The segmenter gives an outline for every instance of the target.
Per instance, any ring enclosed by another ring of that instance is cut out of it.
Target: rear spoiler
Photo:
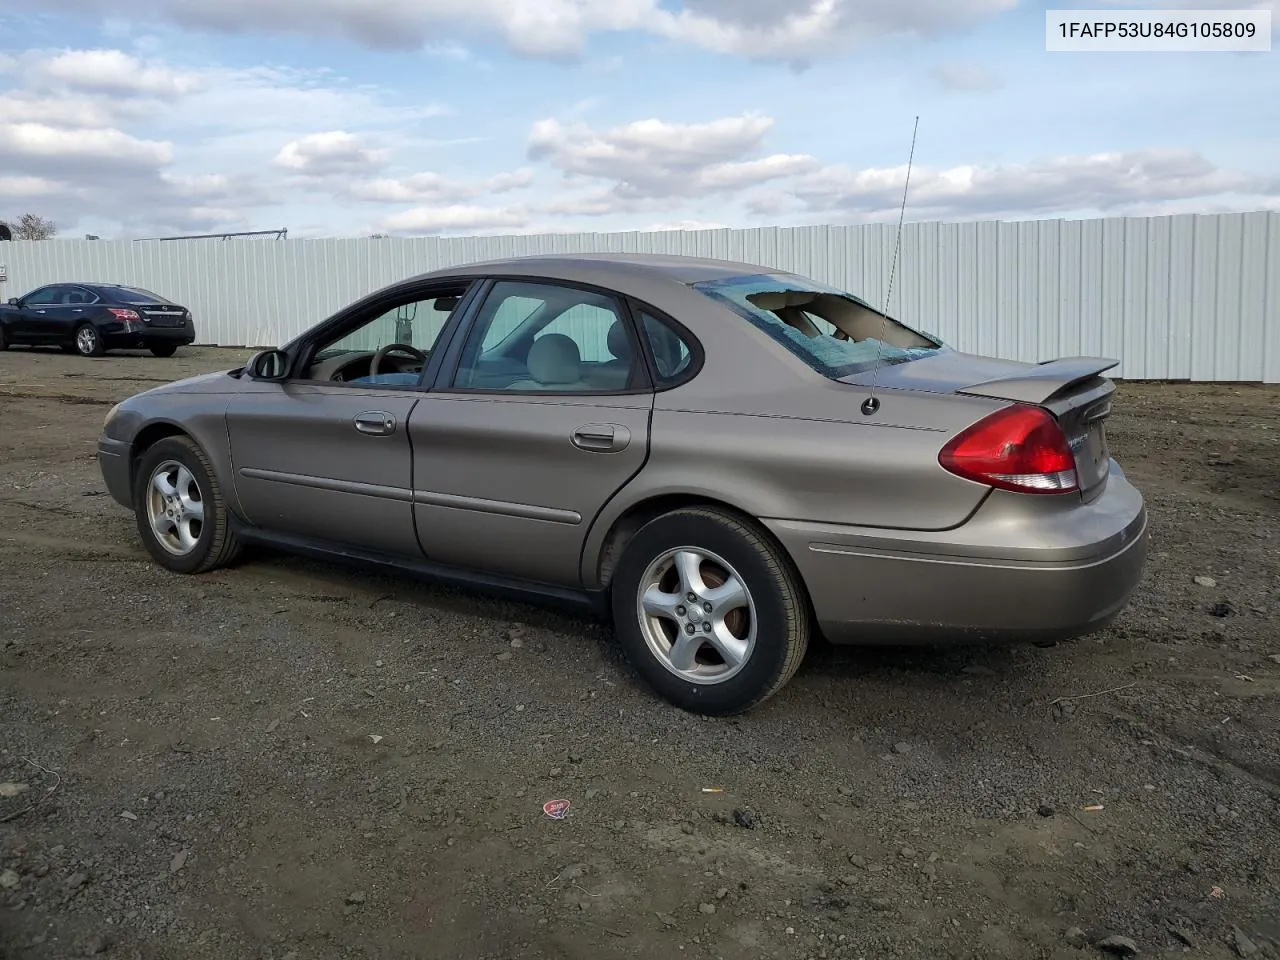
[[[960,388],[957,393],[1022,403],[1043,404],[1059,393],[1088,380],[1095,378],[1118,365],[1118,360],[1087,357],[1072,357],[1047,361],[1027,368],[1014,375],[992,379]]]

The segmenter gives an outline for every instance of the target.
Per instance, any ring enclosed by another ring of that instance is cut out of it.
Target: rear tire
[[[3,325],[0,325],[0,352],[7,350],[9,345],[4,330]]]
[[[229,524],[230,518],[221,488],[209,459],[199,445],[185,435],[162,439],[145,451],[138,465],[134,483],[133,502],[139,534],[148,552],[157,563],[174,572],[186,574],[204,573],[233,563],[242,548]]]
[[[729,715],[746,711],[778,692],[795,674],[807,650],[811,629],[808,601],[800,579],[788,557],[761,530],[729,511],[711,507],[682,509],[660,516],[640,529],[625,549],[612,581],[613,620],[620,645],[633,667],[663,698],[685,710],[706,715]]]
[[[84,323],[75,330],[74,350],[82,356],[87,357],[101,357],[105,352],[105,346],[101,335],[92,324]]]
[[[156,345],[149,348],[151,353],[155,356],[161,358],[165,358],[172,357],[176,352],[176,346],[170,345]]]

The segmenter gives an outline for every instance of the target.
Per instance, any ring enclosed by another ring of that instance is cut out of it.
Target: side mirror
[[[254,354],[244,368],[251,379],[270,382],[279,382],[288,378],[290,366],[290,358],[283,350],[271,349]]]
[[[15,306],[19,306],[19,299],[16,297],[12,297],[7,300],[9,305]]]

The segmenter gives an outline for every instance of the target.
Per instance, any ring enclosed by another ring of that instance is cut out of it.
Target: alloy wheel
[[[176,556],[185,556],[196,548],[204,525],[205,512],[203,495],[191,471],[185,465],[173,460],[166,460],[153,470],[147,487],[146,506],[151,530],[157,542],[167,551]]]
[[[739,673],[750,659],[756,640],[757,621],[754,601],[744,580],[725,559],[709,551],[689,545],[665,551],[650,564],[639,584],[635,606],[641,632],[651,653],[666,669],[685,680],[701,684],[722,683]]]

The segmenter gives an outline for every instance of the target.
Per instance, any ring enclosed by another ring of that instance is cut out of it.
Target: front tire
[[[158,358],[168,358],[174,356],[177,348],[173,345],[154,345],[149,348],[151,353]]]
[[[93,325],[87,323],[81,325],[76,329],[74,343],[76,352],[85,357],[101,357],[105,352],[105,345],[101,335]]]
[[[640,529],[625,549],[612,581],[613,618],[620,645],[635,670],[665,699],[685,710],[706,715],[727,715],[744,712],[778,692],[796,672],[807,649],[811,628],[807,597],[790,559],[758,528],[725,509],[685,508],[656,518]]]
[[[136,472],[133,500],[139,534],[148,552],[157,563],[172,571],[185,574],[204,573],[232,563],[240,551],[240,546],[229,524],[229,515],[220,485],[205,452],[190,438],[180,436],[162,439],[144,452]]]

